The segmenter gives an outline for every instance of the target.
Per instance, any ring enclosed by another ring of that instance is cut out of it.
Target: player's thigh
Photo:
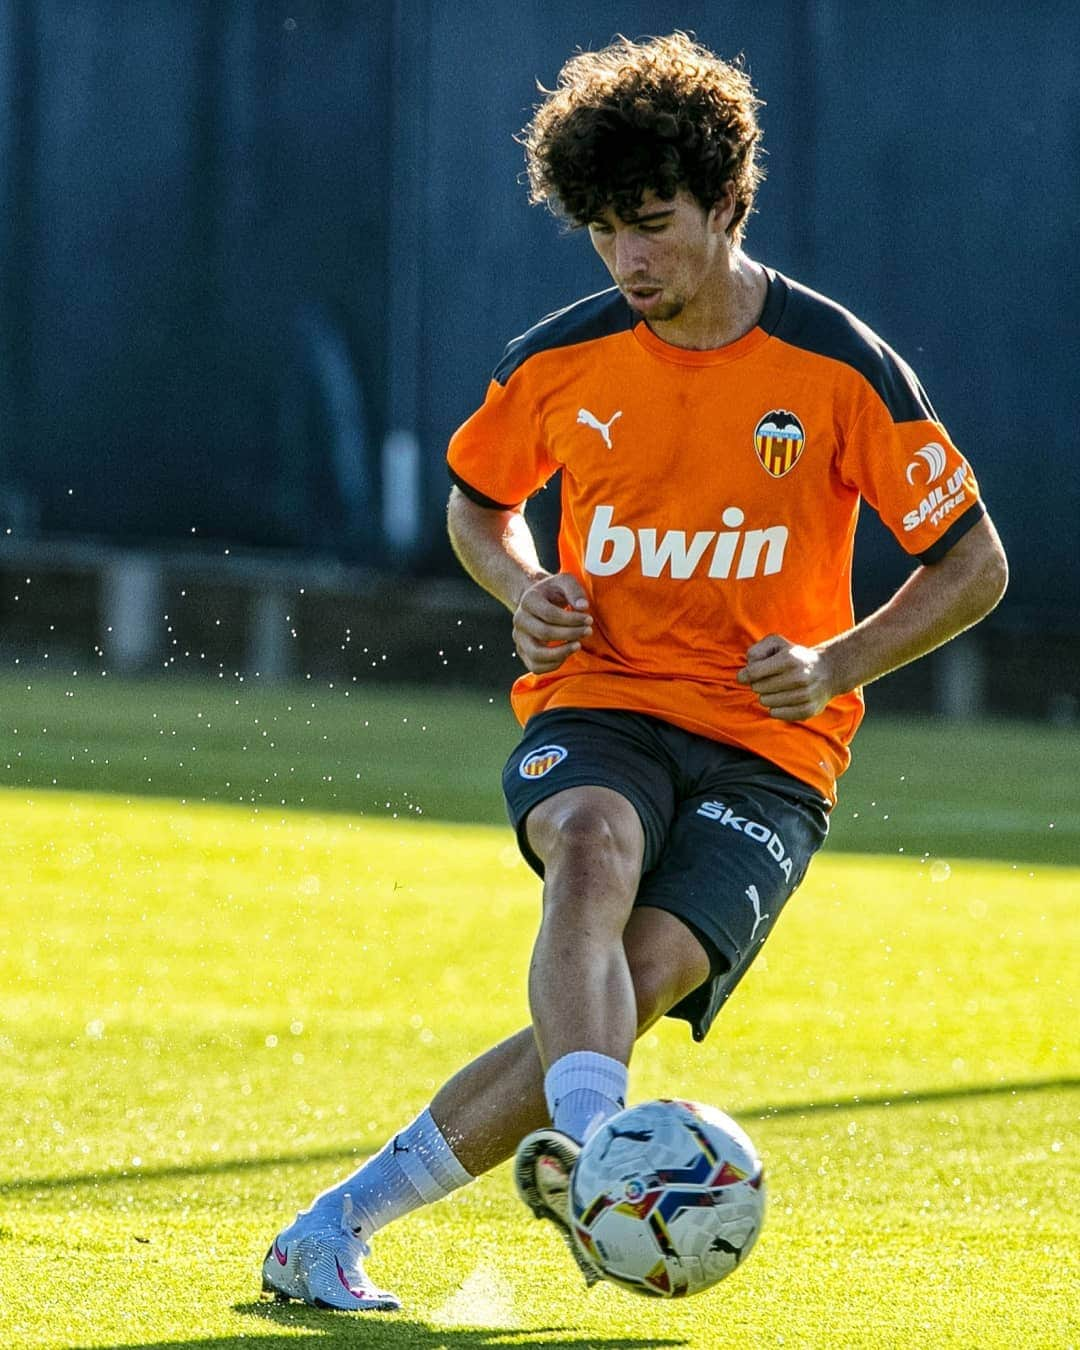
[[[643,1031],[708,980],[712,972],[712,956],[704,940],[682,919],[668,911],[645,905],[636,905],[624,931],[623,942],[633,982],[637,1006],[639,1032]]]

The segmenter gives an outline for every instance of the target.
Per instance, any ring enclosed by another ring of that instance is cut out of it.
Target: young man
[[[699,1041],[761,946],[820,844],[862,709],[861,686],[943,644],[992,609],[1006,587],[1006,561],[969,467],[936,417],[913,372],[864,325],[833,303],[750,259],[740,245],[758,181],[756,99],[744,73],[679,35],[574,56],[524,134],[533,195],[587,230],[615,285],[551,316],[509,345],[482,406],[451,441],[450,537],[465,568],[512,612],[516,649],[527,670],[511,695],[525,732],[503,775],[507,801],[524,856],[543,878],[543,916],[528,978],[532,1025],[458,1072],[421,1115],[357,1172],[324,1194],[273,1242],[263,1269],[266,1290],[319,1305],[362,1309],[397,1307],[362,1271],[370,1235],[393,1219],[442,1196],[516,1152],[516,1185],[532,1210],[566,1230],[568,1178],[582,1142],[627,1101],[627,1067],[635,1037],[665,1013],[687,1019]],[[856,624],[851,605],[852,541],[861,497],[874,507],[918,565],[885,607]],[[525,500],[562,469],[560,572],[541,568],[522,509]]]

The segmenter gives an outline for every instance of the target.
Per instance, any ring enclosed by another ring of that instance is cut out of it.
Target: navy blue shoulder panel
[[[573,345],[631,330],[637,319],[617,288],[613,287],[585,298],[549,315],[509,343],[493,374],[493,379],[504,386],[513,373],[530,357],[542,351]]]
[[[781,340],[794,346],[847,364],[863,376],[879,395],[895,422],[938,419],[915,373],[874,331],[837,303],[767,268],[771,289],[759,325]]]

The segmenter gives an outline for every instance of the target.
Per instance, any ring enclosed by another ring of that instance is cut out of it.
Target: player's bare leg
[[[394,1308],[398,1301],[366,1280],[363,1267],[369,1238],[379,1228],[498,1165],[512,1155],[521,1137],[550,1119],[544,1093],[544,1073],[532,1026],[508,1038],[460,1070],[439,1090],[430,1107],[350,1177],[322,1195],[309,1210],[274,1240],[264,1264],[264,1289],[321,1306],[361,1309]],[[643,908],[633,912],[622,941],[631,972],[638,1034],[709,977],[709,960],[696,939],[680,921],[661,910]]]
[[[543,917],[530,968],[529,996],[539,1057],[544,1069],[544,1094],[551,1122],[525,1135],[517,1147],[513,1172],[518,1193],[535,1216],[554,1223],[590,1284],[599,1276],[571,1241],[569,1221],[569,1181],[583,1142],[603,1123],[626,1105],[629,1057],[637,1029],[635,990],[622,939],[640,880],[645,837],[637,812],[626,798],[609,788],[582,785],[559,792],[531,809],[526,824],[529,844],[544,865]]]
[[[461,1159],[480,1169],[495,1165],[516,1142],[515,1180],[520,1196],[537,1217],[553,1222],[589,1284],[595,1283],[600,1274],[572,1240],[569,1222],[569,1184],[584,1133],[568,1132],[588,1120],[593,1128],[623,1105],[609,1096],[612,1071],[620,1073],[625,1092],[626,1067],[620,1062],[608,1070],[609,1059],[595,1052],[569,1053],[546,1072],[533,1028],[512,1038],[454,1076],[434,1101],[431,1109]],[[645,909],[633,913],[618,941],[630,982],[632,1022],[635,1036],[709,976],[709,961],[698,941],[679,920],[659,910]],[[569,1103],[558,1099],[560,1091],[569,1084]]]
[[[544,1073],[533,1027],[528,1026],[461,1068],[439,1091],[431,1103],[431,1112],[465,1170],[476,1177],[510,1158],[522,1137],[550,1120],[544,1094]],[[641,907],[633,912],[623,936],[623,948],[632,979],[637,1036],[641,1034],[709,976],[709,959],[698,941],[680,920],[664,911]]]
[[[526,827],[530,845],[545,866],[542,924],[533,952],[529,981],[530,1006],[540,1057],[546,1071],[563,1056],[576,1051],[590,1051],[627,1064],[637,1029],[634,988],[623,939],[640,880],[645,838],[637,811],[623,796],[605,787],[577,787],[553,795],[530,811]]]
[[[515,1153],[514,1174],[518,1194],[536,1217],[553,1222],[591,1285],[599,1274],[571,1239],[569,1197],[572,1173],[584,1141],[603,1123],[626,1105],[629,1057],[637,1029],[635,989],[623,939],[639,884],[644,853],[644,831],[636,810],[626,798],[608,787],[584,786],[566,789],[534,807],[525,822],[530,846],[544,864],[543,918],[530,969],[529,996],[539,1057],[544,1069],[544,1095],[552,1123],[524,1135]]]

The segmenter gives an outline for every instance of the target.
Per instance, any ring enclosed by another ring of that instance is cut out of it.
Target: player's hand
[[[539,579],[521,595],[513,620],[514,643],[519,657],[531,673],[544,674],[555,670],[592,635],[592,617],[588,610],[588,600],[579,581],[572,574],[561,573]]]
[[[739,683],[749,685],[771,717],[787,721],[802,721],[818,715],[839,691],[834,688],[827,653],[814,648],[792,643],[780,635],[770,634],[750,647],[746,655],[746,665],[737,673]]]

